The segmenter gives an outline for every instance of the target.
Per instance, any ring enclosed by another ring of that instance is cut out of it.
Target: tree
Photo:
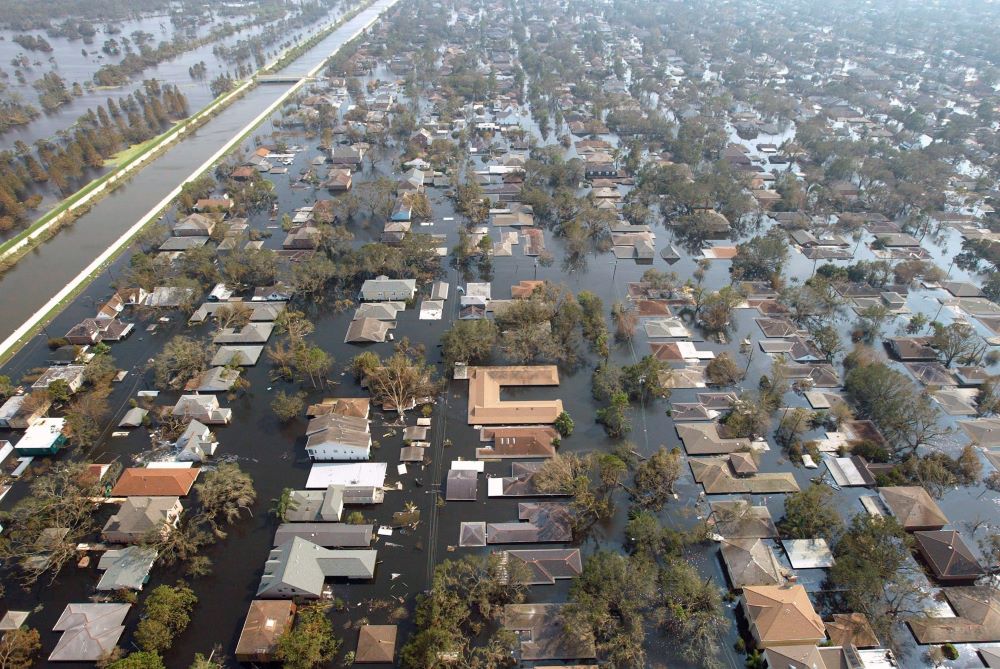
[[[151,364],[155,377],[155,384],[162,389],[181,389],[189,381],[207,369],[212,348],[190,337],[182,335],[176,335],[169,340],[154,358]]]
[[[226,536],[219,527],[234,524],[242,515],[244,511],[249,512],[256,500],[256,493],[251,476],[242,471],[238,464],[228,462],[220,464],[213,470],[202,476],[200,481],[194,487],[201,505],[202,515],[208,522],[218,536]]]
[[[843,528],[843,522],[832,504],[833,494],[829,486],[814,483],[805,489],[787,496],[785,502],[785,515],[777,524],[782,536],[791,539],[809,539],[819,537],[824,538],[832,545]]]
[[[735,401],[731,403],[729,411],[722,421],[733,437],[744,438],[751,438],[760,436],[766,433],[771,423],[771,406],[764,395],[757,393],[744,393]]]
[[[879,339],[888,320],[894,317],[894,314],[885,306],[881,304],[874,304],[858,312],[858,330],[863,341],[870,343]]]
[[[442,356],[447,366],[453,367],[456,362],[463,362],[471,364],[481,363],[488,360],[500,334],[494,321],[486,319],[479,320],[459,320],[447,331],[441,336]]]
[[[37,630],[22,627],[5,632],[0,640],[0,669],[28,669],[34,665],[36,653],[41,649],[40,635]]]
[[[789,245],[784,233],[778,228],[772,228],[767,234],[755,237],[748,241],[737,246],[738,253],[732,262],[731,271],[734,278],[748,280],[761,280],[775,282],[780,278],[784,264],[787,260]]]
[[[832,362],[836,356],[843,351],[843,342],[837,330],[830,325],[825,324],[814,327],[810,329],[810,334],[817,347],[828,362]]]
[[[144,604],[143,615],[135,631],[135,640],[141,649],[150,653],[161,653],[171,648],[174,638],[185,630],[190,621],[190,615],[198,600],[192,590],[181,582],[174,586],[161,585],[156,587],[147,598]]]
[[[934,333],[929,344],[939,352],[942,363],[949,368],[954,360],[958,359],[965,364],[976,364],[986,350],[987,346],[970,324],[960,321],[956,321],[946,326],[933,322]]]
[[[639,464],[635,472],[633,497],[641,508],[657,510],[661,509],[674,494],[674,485],[681,475],[683,464],[680,452],[677,448],[668,450],[665,446],[661,446],[649,459]]]
[[[564,633],[581,642],[594,641],[600,658],[615,667],[645,667],[644,645],[646,614],[653,605],[656,594],[656,568],[651,562],[606,551],[598,551],[587,560],[579,577],[573,581],[564,612]]]
[[[559,433],[561,437],[567,437],[572,434],[574,427],[574,422],[571,416],[567,412],[563,411],[557,417],[553,425]]]
[[[728,386],[733,385],[742,379],[744,375],[743,371],[732,359],[727,352],[723,352],[708,362],[706,369],[706,377],[710,384],[721,386]]]
[[[137,651],[114,661],[107,665],[105,669],[165,669],[165,665],[160,655],[155,652]]]
[[[647,355],[634,364],[623,367],[621,375],[622,388],[628,396],[630,401],[646,402],[656,398],[670,398],[671,390],[660,380],[670,373],[670,367],[664,362],[652,355]]]
[[[414,405],[418,399],[436,394],[438,387],[433,371],[429,364],[414,351],[410,350],[408,343],[405,339],[392,356],[367,372],[365,378],[375,400],[393,406],[401,417],[407,409]]]
[[[616,338],[620,341],[629,341],[633,338],[638,321],[637,313],[635,309],[626,305],[621,302],[615,302],[612,307],[611,315],[616,329]]]
[[[505,605],[523,601],[529,580],[526,566],[518,560],[503,561],[498,553],[485,556],[468,556],[460,560],[446,560],[436,566],[430,589],[418,595],[414,619],[417,629],[400,651],[400,664],[410,669],[439,668],[451,665],[446,655],[457,654],[457,666],[492,668],[506,666],[516,645],[516,637],[498,624]],[[470,642],[474,637],[478,641],[475,649]]]
[[[708,668],[722,667],[718,657],[719,636],[727,623],[719,590],[710,580],[703,580],[695,567],[683,559],[673,558],[659,571],[660,602],[659,606],[664,618],[663,626],[679,644],[680,654],[686,660]]]
[[[910,553],[912,540],[894,517],[875,517],[863,512],[854,516],[850,526],[835,545],[833,550],[836,561],[829,573],[830,584],[842,591],[842,596],[848,609],[866,614],[880,638],[890,636],[892,624],[903,614],[916,614],[922,594],[919,586],[913,579],[914,568]]]
[[[77,557],[75,545],[99,529],[95,517],[93,500],[104,497],[104,486],[83,464],[58,465],[33,480],[30,487],[30,494],[19,500],[4,518],[5,531],[0,541],[0,557],[5,564],[18,566],[22,580],[27,585],[33,584],[43,575],[51,571],[53,579],[65,565]]]
[[[596,421],[603,425],[608,436],[615,438],[622,438],[632,429],[627,414],[627,409],[629,405],[628,396],[625,392],[615,392],[610,398],[608,406],[598,410],[596,414]]]
[[[108,412],[108,405],[106,399],[106,390],[96,390],[78,395],[70,404],[66,411],[66,426],[73,441],[79,446],[88,447],[95,445],[99,440],[102,430],[101,422]]]
[[[70,388],[68,383],[63,379],[53,379],[46,388],[50,400],[55,403],[66,403],[71,397],[73,392]]]
[[[280,422],[285,423],[289,422],[302,414],[305,407],[304,397],[304,393],[300,393],[288,394],[283,391],[279,391],[275,396],[271,403],[271,407]]]
[[[743,299],[739,292],[730,286],[725,286],[717,292],[708,295],[703,299],[699,319],[704,328],[710,332],[723,332],[729,325],[733,310]]]
[[[871,419],[880,429],[897,456],[915,453],[920,447],[935,444],[950,433],[949,428],[939,425],[939,411],[931,402],[927,394],[921,391],[904,375],[880,362],[870,362],[852,367],[845,378],[844,388],[850,399],[856,404],[860,416]]]
[[[300,607],[297,612],[294,627],[278,637],[276,655],[286,669],[311,669],[330,662],[340,650],[342,640],[334,636],[332,623],[327,615],[329,604],[323,603],[314,603]]]

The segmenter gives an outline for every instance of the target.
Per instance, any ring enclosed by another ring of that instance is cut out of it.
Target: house
[[[337,145],[331,149],[329,160],[331,164],[348,168],[354,170],[360,168],[364,154],[364,148],[358,145],[349,146]]]
[[[214,454],[218,446],[215,436],[206,425],[197,420],[191,420],[174,445],[180,450],[176,458],[180,462],[202,462]]]
[[[187,495],[198,475],[200,469],[183,467],[159,468],[126,468],[111,491],[111,496],[116,497],[146,496],[157,497],[183,497]]]
[[[14,446],[16,453],[21,456],[55,455],[66,442],[67,438],[63,431],[67,419],[60,417],[47,417],[38,419],[31,424]]]
[[[448,472],[446,482],[445,499],[448,501],[476,501],[478,494],[478,472],[471,470],[457,470],[453,469]]]
[[[369,427],[369,421],[365,418],[359,418],[330,413],[311,420],[306,431],[307,437],[306,452],[313,461],[348,460],[368,460],[372,443]]]
[[[518,635],[520,643],[516,653],[521,661],[593,659],[597,656],[593,636],[589,631],[580,630],[574,634],[565,634],[562,611],[565,604],[540,603],[538,604],[509,604],[504,606],[503,617],[503,626]]]
[[[288,503],[281,519],[286,522],[303,522],[310,523],[315,522],[332,523],[340,520],[343,512],[345,496],[345,485],[331,485],[323,490],[294,490],[289,493]]]
[[[235,651],[235,658],[238,662],[251,663],[269,663],[277,660],[276,652],[279,638],[292,627],[296,609],[294,602],[286,600],[252,600]]]
[[[740,589],[746,586],[766,585],[770,586],[783,585],[786,579],[780,564],[772,549],[761,538],[728,538],[721,541],[721,555],[729,576],[730,581],[734,589]]]
[[[949,605],[956,615],[952,617],[931,617],[921,616],[907,621],[918,642],[922,644],[965,643],[986,643],[1000,641],[1000,593],[988,585],[981,586],[961,586],[945,588],[942,591]]]
[[[686,452],[690,455],[702,455],[725,454],[750,448],[750,440],[745,438],[725,438],[719,432],[719,427],[718,423],[683,424],[675,424],[675,429],[683,444]]]
[[[376,489],[380,492],[384,484],[387,466],[386,462],[353,462],[351,463],[313,463],[306,485],[306,489],[325,489],[332,485],[344,485],[345,501],[351,489]],[[377,501],[381,502],[381,495],[377,495]],[[357,503],[375,503],[373,502],[353,502]]]
[[[190,392],[207,393],[228,392],[238,382],[241,374],[241,370],[221,366],[217,366],[204,371],[194,377],[185,384],[184,390]]]
[[[138,546],[129,546],[122,549],[113,549],[105,551],[101,556],[97,567],[103,573],[96,589],[103,592],[113,592],[123,590],[141,590],[147,581],[153,565],[157,557],[157,552],[155,548]]]
[[[30,387],[34,390],[38,390],[47,389],[53,382],[60,381],[65,382],[70,392],[73,393],[77,392],[83,383],[84,379],[85,365],[65,365],[49,367]]]
[[[508,550],[500,554],[507,560],[520,562],[527,571],[527,585],[554,585],[556,581],[575,578],[582,573],[582,562],[579,548],[559,549],[543,549]]]
[[[877,488],[879,496],[892,513],[899,521],[903,528],[908,531],[923,530],[939,530],[949,522],[947,518],[936,503],[922,486],[896,486]]]
[[[162,496],[129,496],[122,504],[118,511],[107,521],[102,530],[102,540],[111,543],[136,543],[156,532],[165,538],[177,526],[183,508],[178,497]],[[150,470],[154,471],[168,471],[166,470]]]
[[[355,663],[382,663],[391,664],[394,660],[397,631],[397,625],[366,625],[360,626],[358,644],[354,659]]]
[[[469,383],[468,420],[469,425],[496,425],[513,424],[517,425],[552,424],[563,411],[562,400],[516,401],[501,400],[501,387],[506,386],[559,386],[558,368],[552,365],[529,366],[466,367]]]
[[[264,571],[256,596],[265,599],[290,599],[294,598],[317,599],[323,595],[326,578],[344,578],[354,580],[371,580],[374,576],[377,550],[328,550],[299,537],[294,537],[286,543],[272,549],[264,567]]]
[[[230,210],[233,204],[233,200],[226,198],[202,198],[197,200],[193,208],[197,212],[207,212],[211,213],[218,212],[226,212]]]
[[[776,538],[778,534],[777,529],[766,506],[753,506],[744,501],[719,501],[710,503],[711,513],[708,521],[716,533],[727,539],[740,538]]]
[[[803,645],[815,645],[826,638],[825,624],[815,610],[804,587],[800,585],[745,586],[740,599],[743,612],[747,619],[751,633],[758,648],[776,646]]]
[[[256,287],[251,298],[251,302],[285,302],[291,299],[294,295],[294,288],[285,284],[280,282],[271,286]]]
[[[344,343],[377,343],[385,341],[391,329],[395,326],[394,322],[374,318],[365,317],[352,320],[345,335]]]
[[[737,474],[728,457],[698,457],[688,459],[695,481],[702,484],[707,494],[772,494],[798,491],[799,487],[793,474],[789,472],[761,473],[748,476]]]
[[[213,395],[182,395],[172,409],[171,414],[185,420],[197,420],[208,425],[221,424],[228,424],[232,415],[232,409],[220,407],[217,396]]]
[[[334,522],[299,522],[297,523],[283,523],[277,528],[273,541],[273,546],[279,546],[294,538],[299,537],[319,546],[329,548],[365,548],[370,547],[373,537],[373,528],[371,524],[360,525]]]
[[[976,556],[964,541],[959,533],[953,530],[939,530],[935,531],[918,531],[913,534],[917,550],[938,581],[949,583],[971,582],[984,575],[985,571]]]
[[[331,192],[346,192],[350,190],[352,186],[352,173],[351,169],[332,168],[327,172],[327,177],[322,186]]]
[[[490,428],[484,427],[481,431],[481,440],[493,442],[491,447],[476,448],[476,458],[481,459],[532,458],[552,458],[555,454],[555,440],[559,437],[558,433],[554,428],[547,426],[532,426],[530,427],[502,427]]]
[[[173,226],[172,234],[176,237],[210,237],[217,224],[217,217],[198,213],[194,213],[187,216]]]
[[[125,628],[122,624],[131,606],[127,603],[72,603],[67,605],[54,626],[53,631],[63,633],[48,658],[50,662],[62,661],[75,662],[94,662],[105,659],[115,648]]]
[[[901,361],[907,362],[916,361],[934,361],[938,360],[938,352],[929,345],[932,337],[902,337],[900,338],[891,338],[887,339],[888,346],[894,357]]]
[[[845,649],[838,646],[819,647],[815,645],[805,644],[801,645],[787,645],[765,648],[763,656],[766,660],[768,669],[838,669],[856,666],[862,669],[867,666],[862,659],[861,664],[852,665],[848,663]],[[857,651],[853,651],[850,657],[857,657]]]
[[[486,523],[487,539],[489,544],[567,542],[572,540],[572,520],[568,505],[555,502],[540,502],[536,503],[518,503],[518,518],[523,522],[499,523]]]
[[[366,280],[363,284],[359,294],[359,299],[365,301],[411,301],[416,293],[416,281],[412,279],[391,279],[383,274],[373,279]]]
[[[282,244],[282,248],[288,250],[311,250],[317,248],[321,237],[321,232],[319,228],[311,224],[306,224],[292,228],[287,234]]]
[[[223,328],[213,339],[213,343],[223,345],[257,345],[266,344],[273,331],[275,325],[271,322],[251,322],[238,329],[232,328]]]
[[[15,395],[7,399],[0,407],[0,428],[13,429],[26,429],[36,422],[46,414],[52,403],[46,393],[33,393],[25,395]]]
[[[263,350],[264,346],[239,346],[227,345],[220,347],[212,358],[210,364],[214,366],[255,366]]]

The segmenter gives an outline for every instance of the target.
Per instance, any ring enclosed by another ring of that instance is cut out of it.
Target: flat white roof
[[[306,489],[324,489],[331,485],[338,485],[368,487],[382,487],[385,480],[387,464],[383,462],[358,462],[356,463],[315,463],[312,467],[306,485]]]
[[[22,437],[17,443],[15,448],[19,450],[36,449],[45,449],[49,448],[60,434],[65,422],[65,418],[58,418],[48,417],[39,419],[27,429]]]

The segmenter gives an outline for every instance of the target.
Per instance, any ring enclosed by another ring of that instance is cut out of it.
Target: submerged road
[[[252,126],[266,119],[267,111],[295,91],[344,45],[373,24],[396,0],[377,0],[304,54],[281,70],[282,75],[294,77],[289,85],[269,83],[259,85],[197,130],[167,150],[132,177],[130,181],[105,197],[71,225],[21,259],[13,268],[0,277],[0,302],[3,306],[3,316],[0,321],[0,356],[35,326],[90,273],[97,268],[140,223],[151,218],[182,184],[195,176],[206,162],[213,161]]]

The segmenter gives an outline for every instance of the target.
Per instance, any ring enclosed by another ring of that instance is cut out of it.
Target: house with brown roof
[[[558,368],[553,365],[529,366],[467,367],[469,383],[468,423],[476,425],[533,424],[552,424],[563,410],[562,400],[506,401],[500,398],[502,386],[559,386]]]
[[[582,562],[579,548],[559,549],[544,549],[509,550],[501,553],[505,560],[518,562],[524,565],[527,571],[527,585],[554,585],[557,580],[574,578],[582,573]]]
[[[949,522],[947,518],[933,499],[922,486],[896,486],[878,488],[877,492],[884,503],[898,520],[904,529],[909,531],[922,530],[939,530]]]
[[[815,645],[826,638],[826,626],[815,610],[804,587],[800,585],[783,585],[745,586],[741,598],[741,605],[748,622],[753,639],[758,647],[801,645]]]
[[[956,615],[952,617],[930,617],[922,616],[907,621],[918,642],[922,644],[965,643],[983,643],[1000,641],[1000,593],[990,586],[962,586],[942,589],[949,604]]]
[[[262,663],[273,662],[277,659],[276,655],[278,638],[292,627],[296,606],[291,600],[252,600],[235,651],[235,657],[238,662],[258,662]]]
[[[547,426],[533,426],[529,427],[511,427],[483,428],[480,433],[482,441],[492,441],[492,445],[488,447],[481,447],[476,449],[476,458],[482,459],[535,458],[550,458],[554,456],[556,451],[554,444],[559,435],[554,428]]]
[[[357,649],[355,655],[355,663],[380,663],[391,664],[394,660],[397,631],[397,625],[362,625],[360,628]]]
[[[176,467],[178,468],[126,468],[111,491],[111,497],[145,496],[150,497],[183,497],[188,494],[196,479],[200,470],[192,467],[188,468]]]
[[[916,547],[924,561],[929,567],[937,580],[949,583],[970,582],[984,575],[985,571],[976,556],[964,541],[959,533],[953,530],[938,530],[936,531],[919,531],[914,533]]]
[[[728,438],[720,434],[718,423],[711,422],[709,423],[697,423],[675,424],[675,429],[683,444],[686,452],[690,455],[703,455],[726,454],[741,450],[750,448],[751,443],[749,439],[743,438]]]
[[[770,494],[799,491],[799,487],[792,472],[761,473],[750,475],[737,475],[728,457],[701,457],[688,459],[695,481],[702,484],[707,494]]]

